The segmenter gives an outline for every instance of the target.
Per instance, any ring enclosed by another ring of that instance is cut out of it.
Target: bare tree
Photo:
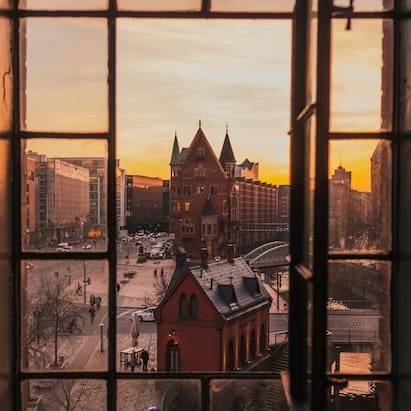
[[[59,380],[54,387],[52,392],[52,396],[55,403],[66,411],[74,411],[77,409],[81,409],[81,403],[89,398],[91,393],[85,382],[81,381],[80,382],[73,380]]]
[[[154,279],[153,286],[154,292],[151,294],[146,293],[144,297],[144,301],[146,306],[154,306],[160,303],[166,294],[167,291],[170,284],[171,277],[163,272],[160,272],[158,276]]]
[[[44,366],[44,363],[49,361],[48,354],[44,349],[50,341],[53,343],[54,365],[58,366],[58,356],[59,340],[63,337],[70,338],[75,330],[81,333],[81,328],[84,324],[87,317],[84,307],[76,302],[76,298],[75,291],[65,287],[64,280],[56,272],[55,279],[47,276],[41,277],[39,286],[31,297],[31,302],[28,308],[26,317],[27,323],[27,328],[25,345],[28,352],[29,359]]]

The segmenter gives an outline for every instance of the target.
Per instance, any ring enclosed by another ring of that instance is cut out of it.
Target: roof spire
[[[228,122],[226,122],[226,137],[228,137]]]
[[[201,123],[201,118],[199,121],[199,128],[200,130],[202,126]]]
[[[226,133],[224,141],[219,160],[224,169],[227,162],[233,163],[237,162],[236,161],[234,154],[228,134],[228,124],[226,127]]]
[[[175,135],[173,145],[171,158],[170,162],[171,166],[173,164],[179,163],[180,157],[180,152],[179,145],[177,137],[177,132],[175,129]]]

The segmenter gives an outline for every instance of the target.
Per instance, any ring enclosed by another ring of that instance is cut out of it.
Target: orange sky
[[[241,162],[246,158],[260,162],[261,179],[278,184],[288,183],[288,139],[290,95],[290,51],[291,29],[289,22],[281,21],[137,20],[121,18],[118,23],[117,70],[118,77],[117,98],[118,154],[122,166],[129,173],[143,174],[165,178],[169,176],[168,164],[175,130],[178,134],[181,146],[188,146],[195,133],[199,118],[203,123],[203,128],[218,156],[223,140],[227,121],[237,161]],[[36,131],[103,131],[107,128],[106,29],[105,23],[95,20],[39,19],[28,22],[27,67],[27,128]],[[332,126],[334,130],[357,131],[376,131],[380,128],[381,52],[381,22],[372,20],[360,21],[355,20],[351,31],[344,31],[344,21],[334,22],[334,36],[332,82]],[[377,141],[354,142],[334,143],[331,148],[331,171],[340,163],[352,171],[354,188],[369,191],[369,161]],[[79,146],[69,142],[59,147],[37,143],[30,146],[51,155],[55,149],[68,155],[93,155],[100,150],[95,143]]]

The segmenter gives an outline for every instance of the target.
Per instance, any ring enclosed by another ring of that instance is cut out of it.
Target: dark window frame
[[[116,407],[116,383],[119,378],[155,379],[168,378],[193,379],[193,373],[166,374],[130,374],[117,371],[116,360],[116,201],[116,19],[127,17],[139,18],[240,19],[274,19],[295,21],[297,30],[294,35],[301,35],[306,18],[304,11],[305,0],[301,1],[302,7],[291,12],[211,12],[211,0],[203,0],[200,11],[155,12],[151,11],[131,11],[117,10],[116,0],[108,0],[108,10],[19,10],[17,0],[13,0],[13,9],[1,13],[13,20],[13,84],[14,106],[13,172],[17,177],[13,189],[14,216],[13,221],[14,238],[13,243],[14,273],[13,288],[14,314],[17,324],[13,340],[14,388],[15,409],[21,409],[21,383],[29,379],[60,379],[64,378],[103,379],[107,384],[107,409],[115,411]],[[323,132],[323,138],[317,143],[317,153],[323,156],[328,154],[328,141],[355,138],[381,138],[392,142],[393,160],[392,180],[395,188],[398,178],[396,171],[400,139],[410,139],[410,134],[401,133],[399,126],[400,50],[400,24],[403,19],[411,19],[411,12],[401,10],[401,0],[395,0],[394,10],[374,12],[353,12],[348,9],[332,10],[331,0],[320,1],[318,18],[323,31],[323,37],[318,37],[319,50],[318,57],[319,66],[317,70],[318,86],[316,106],[317,116],[317,133]],[[19,22],[21,18],[33,18],[37,17],[55,18],[64,17],[90,17],[106,19],[108,27],[108,131],[101,133],[62,133],[21,131],[20,124]],[[20,363],[20,321],[21,261],[26,259],[35,260],[58,259],[97,259],[109,262],[109,323],[108,370],[103,372],[80,371],[60,373],[52,372],[22,371]],[[107,205],[108,249],[104,252],[82,253],[40,253],[22,251],[21,232],[21,141],[26,138],[104,139],[108,144],[108,201]],[[394,79],[393,123],[391,131],[370,133],[329,132],[329,64],[330,34],[328,29],[332,18],[347,19],[387,19],[393,21],[394,47],[393,53]],[[290,285],[290,358],[296,360],[300,358],[293,341],[301,335],[298,327],[306,331],[305,320],[293,302],[299,297],[307,298],[303,280],[312,281],[317,288],[314,295],[314,310],[319,319],[314,326],[313,354],[318,353],[320,359],[311,376],[316,382],[312,395],[312,404],[322,406],[326,398],[326,386],[335,380],[328,377],[323,369],[325,336],[326,306],[327,267],[325,263],[320,274],[305,279],[306,271],[298,268],[301,247],[296,240],[301,236],[301,226],[297,219],[301,217],[298,201],[294,201],[291,212],[291,230],[295,239],[290,242],[291,260],[291,272],[295,278]],[[397,192],[393,189],[392,252],[384,254],[348,254],[328,255],[326,226],[317,224],[315,229],[317,245],[315,254],[317,268],[329,257],[336,259],[374,259],[392,261],[392,297],[396,295],[395,269],[398,265],[397,210]],[[299,172],[297,162],[302,153],[292,142],[298,135],[298,119],[306,107],[304,96],[297,97],[293,94],[294,105],[291,111],[292,124],[291,149],[293,175],[291,196],[295,200],[302,200],[301,181],[303,175]],[[340,377],[379,381],[386,380],[397,382],[399,377],[393,350],[398,347],[396,338],[398,306],[396,298],[392,298],[392,371],[384,374],[344,375]],[[323,205],[318,204],[316,217],[323,224],[327,217],[328,206],[326,182],[328,155],[319,165],[316,188]],[[195,376],[202,382],[202,409],[209,409],[209,385],[213,378],[250,379],[262,379],[261,375],[242,373],[228,373],[221,375],[202,373]],[[297,399],[306,399],[304,391],[306,383],[305,366],[303,362],[299,369],[290,367],[291,395]],[[293,49],[293,56],[303,55],[305,50]],[[306,76],[298,66],[295,70],[297,77]],[[275,375],[268,375],[263,378],[279,378]],[[301,383],[302,390],[294,389]]]

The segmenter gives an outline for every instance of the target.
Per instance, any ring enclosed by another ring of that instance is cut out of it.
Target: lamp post
[[[99,326],[100,328],[100,351],[102,354],[104,350],[103,343],[103,330],[104,324],[102,323],[101,322]]]
[[[87,284],[87,280],[86,267],[84,259],[83,261],[83,292],[84,304],[88,303],[87,302],[86,288]]]

